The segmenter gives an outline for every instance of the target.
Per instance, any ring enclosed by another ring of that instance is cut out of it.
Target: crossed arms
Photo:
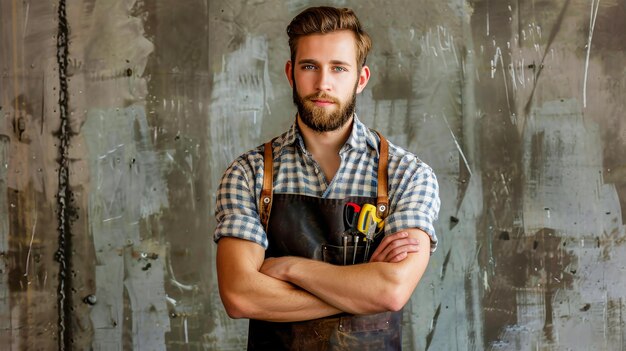
[[[281,322],[308,320],[346,312],[354,314],[368,314],[401,309],[407,302],[425,270],[430,256],[430,237],[420,229],[411,228],[387,236],[373,253],[369,263],[346,266],[339,266],[304,258],[291,256],[264,259],[265,250],[256,243],[236,238],[224,237],[219,240],[217,251],[217,270],[220,295],[227,312],[231,318],[245,318]]]

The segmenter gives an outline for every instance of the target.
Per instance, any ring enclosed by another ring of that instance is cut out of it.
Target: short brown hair
[[[291,55],[291,61],[295,62],[297,44],[300,37],[308,35],[329,33],[340,30],[349,30],[353,32],[356,38],[357,64],[360,68],[365,64],[368,52],[371,48],[371,40],[369,36],[363,29],[356,15],[351,9],[330,7],[323,6],[321,7],[312,7],[305,10],[296,16],[287,27],[286,31],[289,38],[289,44]]]

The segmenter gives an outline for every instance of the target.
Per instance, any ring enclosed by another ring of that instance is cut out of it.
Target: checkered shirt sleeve
[[[397,163],[392,159],[391,168],[396,170],[390,177],[391,185],[390,200],[390,213],[385,222],[385,234],[391,234],[404,229],[413,228],[421,229],[430,236],[430,253],[435,252],[438,241],[433,224],[437,218],[440,207],[440,201],[436,176],[430,167],[410,154],[406,154]]]
[[[225,172],[223,176],[217,193],[216,206],[216,212],[217,226],[214,233],[214,238],[216,242],[223,237],[233,237],[247,240],[257,243],[267,250],[268,242],[266,234],[259,217],[256,193],[257,184],[262,184],[263,171],[262,170],[262,163],[259,168],[257,162],[245,162],[245,155],[233,162]],[[258,150],[254,150],[252,154],[248,154],[248,161],[261,158]],[[249,177],[256,175],[254,180]],[[256,169],[252,171],[251,167]]]

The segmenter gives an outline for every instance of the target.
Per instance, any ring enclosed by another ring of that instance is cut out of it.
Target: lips
[[[308,98],[309,102],[310,101],[317,106],[325,107],[331,105],[336,104],[339,102],[337,100],[331,97],[325,96],[313,96]]]
[[[324,106],[331,105],[335,103],[333,101],[325,100],[311,100],[314,104]]]

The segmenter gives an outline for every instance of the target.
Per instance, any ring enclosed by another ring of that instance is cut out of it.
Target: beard
[[[340,100],[323,92],[319,92],[302,97],[298,94],[296,85],[294,79],[293,90],[292,88],[293,101],[297,108],[300,117],[304,124],[316,132],[328,132],[337,130],[346,124],[354,114],[356,99],[356,91],[358,84],[358,80],[354,87],[351,97],[346,102],[342,104]],[[328,111],[323,107],[316,106],[312,100],[317,100],[319,99],[331,101],[339,107],[333,111]]]

